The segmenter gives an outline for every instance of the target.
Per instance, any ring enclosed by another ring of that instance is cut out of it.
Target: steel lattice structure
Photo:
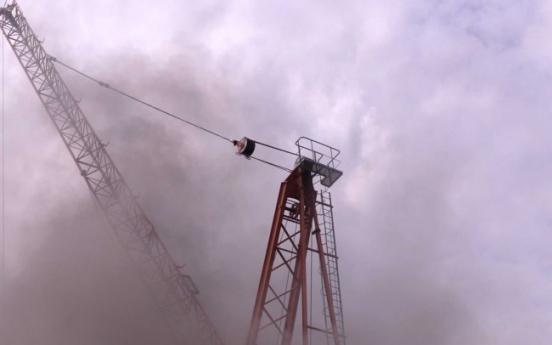
[[[196,297],[197,291],[188,276],[183,275],[125,181],[72,95],[55,68],[52,59],[46,52],[28,24],[16,2],[0,9],[0,24],[4,35],[9,43],[71,155],[103,214],[113,229],[130,259],[137,268],[141,277],[148,287],[163,315],[174,332],[179,344],[201,345],[222,345],[223,343],[214,327]]]
[[[330,147],[307,138],[301,138],[297,144],[299,148],[299,159],[296,167],[281,185],[274,215],[246,345],[261,345],[276,340],[276,344],[283,345],[299,344],[306,345],[312,344],[345,345],[344,327],[332,210],[330,195],[326,190],[318,194],[314,188],[314,179],[323,186],[330,187],[342,174],[337,168],[335,158],[340,152]],[[321,282],[319,284],[322,297],[318,304],[321,310],[318,320],[314,319],[313,307],[316,303],[313,299],[312,261],[318,261]],[[294,340],[293,335],[295,327],[301,326],[301,340]],[[329,155],[325,155],[313,148],[315,144],[329,149]],[[311,268],[307,263],[307,254],[311,254]],[[303,156],[305,150],[311,154],[310,158]],[[303,142],[308,143],[309,147],[302,146]],[[298,314],[302,315],[298,321]]]

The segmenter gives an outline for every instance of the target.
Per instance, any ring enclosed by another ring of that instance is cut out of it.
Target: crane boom
[[[134,196],[100,140],[87,120],[79,106],[55,68],[51,58],[45,51],[24,17],[16,2],[0,9],[0,25],[5,36],[77,166],[101,211],[111,226],[129,258],[138,269],[139,275],[146,284],[180,344],[189,344],[222,345],[223,343],[196,296],[197,291],[190,278],[182,273],[153,226]]]

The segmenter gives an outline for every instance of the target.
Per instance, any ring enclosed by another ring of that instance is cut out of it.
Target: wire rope
[[[119,94],[135,101],[153,109],[164,114],[174,118],[187,124],[227,141],[234,143],[231,139],[224,136],[206,128],[198,125],[187,120],[162,109],[116,88],[115,88],[104,82],[90,76],[66,64],[52,56],[49,56],[50,60],[55,62],[84,77],[97,83],[101,86],[111,90]]]
[[[205,132],[229,142],[235,145],[236,141],[204,127],[198,125],[194,123],[151,104],[140,99],[125,92],[113,87],[106,83],[83,72],[76,69],[52,56],[48,56],[50,60],[94,82],[101,86],[148,107],[187,124],[192,126]],[[247,157],[250,158],[285,171],[289,173],[291,170],[284,167],[253,156]],[[270,145],[255,140],[257,144],[282,152],[296,156],[299,154],[293,152]]]
[[[259,158],[252,156],[248,157],[250,158],[266,164],[277,168],[285,171],[289,173],[291,172],[291,170],[282,166],[275,164]]]
[[[257,144],[270,148],[286,153],[296,156],[299,156],[299,154],[283,149],[279,148],[266,144],[265,144],[261,142],[255,141]]]

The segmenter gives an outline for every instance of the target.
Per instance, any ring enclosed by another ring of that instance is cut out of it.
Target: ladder
[[[334,310],[341,344],[346,345],[345,337],[343,313],[340,285],[336,245],[333,216],[333,208],[331,198],[331,194],[327,191],[321,191],[318,196],[317,201],[317,210],[320,221],[320,225],[326,259],[327,270],[330,283],[330,291],[326,292],[324,288],[324,284],[322,284],[321,294],[323,295],[324,307],[324,315],[326,330],[331,333],[332,328],[329,309],[325,301],[328,293],[330,294],[333,302]],[[327,340],[328,344],[333,344],[333,339],[328,332]]]

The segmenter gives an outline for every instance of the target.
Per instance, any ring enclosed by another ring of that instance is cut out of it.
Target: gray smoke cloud
[[[105,230],[105,224],[98,220],[98,215],[93,208],[83,207],[73,208],[68,204],[75,202],[74,198],[56,208],[58,216],[38,222],[34,219],[25,223],[21,230],[30,233],[29,229],[41,229],[41,236],[47,236],[37,250],[33,251],[21,273],[9,280],[6,292],[6,318],[3,327],[2,340],[4,344],[29,344],[39,342],[45,344],[74,343],[95,344],[172,344],[173,340],[157,310],[148,296],[142,283],[126,260],[114,237]],[[82,205],[87,205],[86,200],[81,200]]]
[[[232,138],[250,137],[291,150],[298,136],[307,135],[342,149],[344,177],[332,188],[348,344],[549,344],[552,306],[550,264],[551,187],[550,138],[550,50],[546,43],[552,7],[544,2],[450,1],[401,2],[303,3],[258,4],[215,2],[196,4],[162,1],[154,6],[144,2],[99,2],[62,1],[46,6],[20,3],[31,25],[53,55],[121,89]],[[167,331],[115,240],[97,214],[84,184],[16,61],[6,52],[6,217],[6,302],[5,343],[170,344]],[[286,177],[284,172],[234,156],[231,145],[117,96],[61,69],[64,77],[97,132],[169,248],[199,286],[201,300],[228,345],[244,343],[280,181]],[[269,154],[268,159],[292,166],[286,158]]]

